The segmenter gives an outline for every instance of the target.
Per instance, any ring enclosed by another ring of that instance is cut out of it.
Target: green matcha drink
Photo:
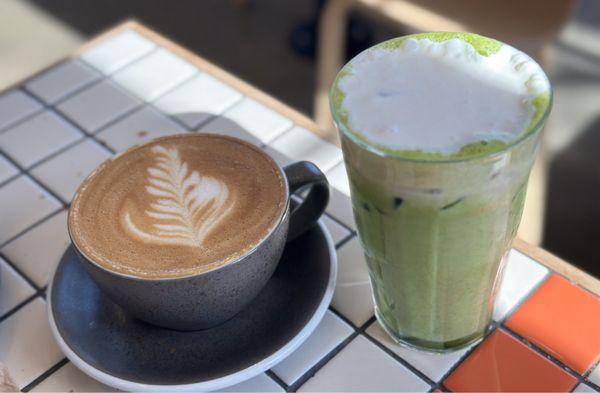
[[[520,222],[529,173],[534,160],[541,129],[551,107],[551,90],[546,74],[529,56],[507,45],[478,35],[461,33],[427,33],[393,39],[366,50],[343,67],[333,85],[330,96],[333,115],[340,133],[357,226],[368,264],[377,318],[389,334],[401,343],[436,351],[455,349],[480,339],[488,327],[504,261]]]

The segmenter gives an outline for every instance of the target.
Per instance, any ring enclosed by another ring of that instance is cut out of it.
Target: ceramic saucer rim
[[[272,368],[296,350],[314,331],[324,316],[333,298],[337,275],[337,252],[330,233],[320,218],[318,226],[325,237],[329,253],[330,272],[326,289],[318,306],[310,319],[298,333],[276,352],[256,363],[237,372],[211,380],[186,384],[170,384],[162,385],[134,382],[114,376],[98,369],[86,362],[70,348],[58,330],[54,317],[51,294],[56,270],[52,275],[52,279],[46,291],[48,316],[51,331],[61,350],[72,363],[84,373],[100,382],[117,389],[128,391],[147,391],[162,392],[183,391],[209,391],[221,389],[240,383],[256,376]]]

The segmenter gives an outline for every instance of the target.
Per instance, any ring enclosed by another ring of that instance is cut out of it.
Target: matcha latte
[[[529,174],[538,144],[540,131],[551,105],[551,90],[547,77],[537,63],[520,51],[492,39],[465,33],[425,33],[389,40],[364,51],[343,67],[333,85],[330,98],[334,119],[340,132],[358,231],[367,259],[378,321],[396,340],[422,348],[441,351],[466,345],[482,337],[489,325],[495,293],[501,277],[502,263],[518,228]]]

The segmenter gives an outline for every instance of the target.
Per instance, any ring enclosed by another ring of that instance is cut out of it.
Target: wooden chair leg
[[[328,0],[323,8],[320,16],[319,23],[317,50],[317,82],[314,100],[314,118],[317,124],[322,128],[326,130],[333,128],[332,120],[329,107],[328,95],[329,89],[338,71],[344,62],[346,37],[346,29],[347,17],[353,2],[350,0]]]

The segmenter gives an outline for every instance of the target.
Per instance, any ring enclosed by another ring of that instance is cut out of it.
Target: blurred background
[[[330,127],[325,93],[336,71],[343,62],[368,46],[395,36],[426,30],[471,31],[494,37],[514,45],[537,59],[547,71],[555,89],[554,109],[547,125],[541,154],[532,175],[520,236],[530,242],[540,245],[599,278],[600,275],[600,223],[600,0],[590,0],[292,0],[0,0],[0,90],[67,55],[90,37],[128,18],[134,18],[312,117],[324,128]]]

